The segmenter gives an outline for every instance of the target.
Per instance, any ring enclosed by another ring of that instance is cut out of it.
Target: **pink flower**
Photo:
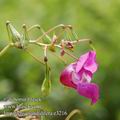
[[[72,63],[63,70],[61,74],[60,79],[61,83],[65,85],[66,86],[73,88],[81,95],[90,99],[92,104],[96,103],[99,98],[99,88],[97,84],[93,83],[91,83],[91,78],[92,80],[93,73],[95,73],[98,67],[97,63],[96,62],[96,52],[94,51],[90,51],[80,57],[77,62]]]

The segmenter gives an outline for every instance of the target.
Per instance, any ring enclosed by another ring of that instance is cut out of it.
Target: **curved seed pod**
[[[45,78],[42,84],[41,90],[43,95],[46,96],[48,96],[51,90],[51,84],[50,75],[49,74],[50,70],[47,64],[47,61],[46,64],[46,69]]]
[[[19,33],[8,20],[6,23],[6,25],[9,37],[12,41],[14,44],[15,42],[16,47],[21,48],[23,48],[24,45],[23,44],[24,42],[21,35]]]

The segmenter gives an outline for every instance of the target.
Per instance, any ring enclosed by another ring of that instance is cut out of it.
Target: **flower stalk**
[[[9,44],[3,48],[0,52],[0,57],[6,53],[9,48],[14,46],[14,43],[11,43]]]
[[[74,110],[70,112],[70,113],[66,118],[65,120],[71,120],[72,117],[76,114],[82,115],[80,117],[81,119],[79,120],[83,120],[83,117],[80,110],[78,109],[74,109]]]

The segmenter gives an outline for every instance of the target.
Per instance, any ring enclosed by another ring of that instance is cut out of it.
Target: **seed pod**
[[[50,70],[47,64],[47,61],[46,63],[46,69],[45,78],[42,84],[41,91],[43,95],[44,96],[48,96],[51,90],[51,82],[49,74]]]
[[[15,47],[22,48],[23,48],[24,44],[23,46],[24,42],[22,37],[19,33],[8,20],[6,24],[11,40],[12,38],[12,42],[17,44],[18,46]]]

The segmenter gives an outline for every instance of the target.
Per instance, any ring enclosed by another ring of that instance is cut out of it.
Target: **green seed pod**
[[[16,47],[21,48],[23,48],[23,44],[24,42],[21,35],[19,33],[8,20],[6,23],[6,25],[8,33],[10,39],[12,39],[12,42],[16,44]]]
[[[50,70],[47,64],[47,61],[46,64],[46,69],[45,78],[42,84],[41,91],[43,95],[44,96],[48,96],[51,90],[51,84],[50,75],[49,74]]]

